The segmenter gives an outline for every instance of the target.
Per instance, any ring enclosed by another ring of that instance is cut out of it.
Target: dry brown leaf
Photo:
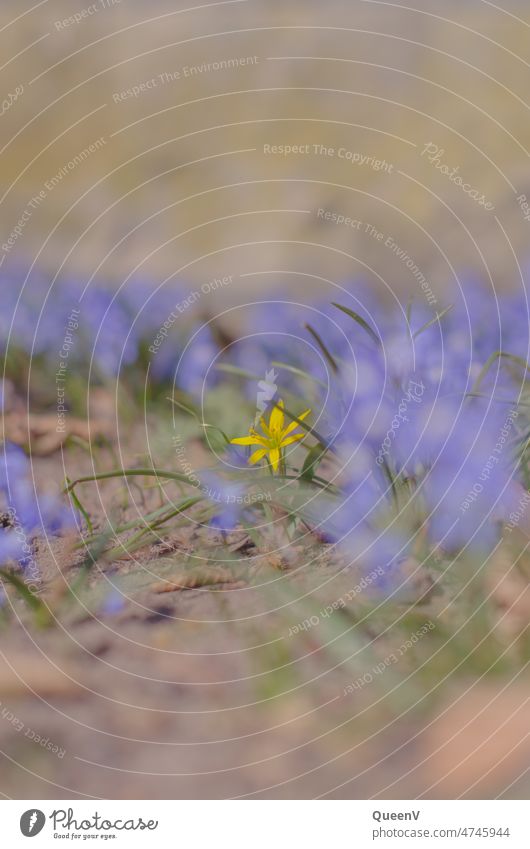
[[[233,584],[235,579],[232,573],[225,569],[205,569],[194,573],[183,573],[172,578],[171,581],[165,581],[159,582],[151,586],[151,590],[156,593],[163,593],[203,587],[210,585],[227,584]]]

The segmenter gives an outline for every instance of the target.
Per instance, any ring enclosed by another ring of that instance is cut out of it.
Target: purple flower
[[[222,462],[230,468],[244,469],[248,469],[248,461],[250,454],[250,448],[230,444],[226,446],[226,448],[222,456]]]
[[[103,615],[108,615],[112,616],[121,613],[125,607],[125,596],[115,588],[109,590],[101,606],[100,613]]]
[[[25,543],[23,535],[10,528],[0,528],[0,565],[13,561],[17,561],[22,566],[27,565],[29,558],[27,548],[28,544]]]
[[[210,526],[219,530],[223,533],[234,530],[240,522],[248,502],[247,489],[244,484],[225,480],[212,472],[204,472],[201,476],[201,489],[206,496],[217,509],[215,515],[210,521]]]
[[[510,485],[515,473],[513,454],[510,444],[516,434],[515,427],[516,411],[467,402],[451,422],[420,488],[430,513],[429,528],[431,539],[442,547],[452,550],[468,545],[472,547],[487,548],[498,538],[498,528],[494,527],[504,511],[511,510]]]
[[[217,374],[213,366],[219,350],[209,326],[203,325],[192,337],[178,362],[178,368],[176,372],[176,383],[184,391],[196,397],[200,397],[207,389],[212,387],[217,382]]]
[[[30,542],[37,536],[49,533],[54,534],[80,527],[80,522],[77,513],[72,506],[63,502],[59,497],[47,492],[36,492],[31,476],[31,467],[28,459],[20,448],[8,443],[0,455],[0,509],[5,515],[5,528],[0,532],[4,556],[17,559],[23,566],[27,556],[27,549]]]

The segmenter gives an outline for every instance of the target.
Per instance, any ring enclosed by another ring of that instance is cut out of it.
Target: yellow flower
[[[271,411],[268,426],[263,418],[259,419],[263,435],[258,433],[254,427],[249,428],[249,436],[232,439],[231,443],[244,446],[257,445],[258,449],[254,451],[249,459],[249,464],[256,464],[268,454],[270,463],[274,471],[278,471],[281,461],[283,464],[282,449],[304,438],[305,433],[293,433],[298,426],[298,422],[291,422],[288,426],[284,427],[285,422],[283,401],[280,400],[275,408]],[[311,411],[307,410],[298,417],[302,421]]]

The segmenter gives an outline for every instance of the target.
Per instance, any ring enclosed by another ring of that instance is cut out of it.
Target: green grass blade
[[[322,352],[325,358],[328,362],[333,372],[336,374],[338,373],[338,366],[335,360],[330,352],[317,332],[310,324],[306,323],[304,326],[312,336]]]
[[[530,371],[530,365],[523,358],[498,350],[489,356],[481,370],[472,388],[470,395],[472,395],[477,392],[485,376],[495,361],[502,358],[506,359],[518,365],[528,372]]]
[[[283,411],[291,420],[296,422],[305,431],[313,436],[324,450],[333,451],[326,440],[312,427],[302,420],[301,420],[294,414],[284,407]],[[279,407],[278,402],[273,406]]]
[[[231,444],[229,439],[222,429],[217,426],[202,421],[196,411],[192,408],[182,403],[171,397],[167,397],[167,400],[193,417],[204,430],[211,429],[216,431],[221,434],[226,444]]]
[[[64,492],[69,494],[79,485],[84,483],[123,477],[133,477],[137,476],[148,477],[154,477],[174,480],[194,486],[197,485],[191,483],[188,477],[182,474],[154,468],[140,468],[136,469],[128,469],[114,470],[104,473],[80,477],[69,483]]]
[[[82,515],[85,520],[88,529],[90,533],[93,533],[93,526],[88,511],[84,507],[74,490],[72,490],[68,493],[71,499],[77,509]],[[67,486],[71,484],[70,478],[66,477],[66,482]]]
[[[215,366],[215,370],[219,371],[237,376],[247,380],[260,381],[262,378],[237,366],[231,364],[225,363],[220,363]]]
[[[438,322],[449,312],[453,309],[454,305],[452,304],[440,312],[436,314],[432,319],[427,322],[422,326],[414,333],[412,338],[415,339],[422,333],[437,322]]]
[[[276,367],[281,368],[297,376],[302,377],[311,381],[318,384],[327,390],[327,384],[319,379],[311,375],[307,372],[300,368],[295,367],[280,361],[274,361],[270,364]]]
[[[380,347],[382,346],[382,342],[379,336],[363,318],[357,313],[349,308],[334,302],[331,304],[346,314],[362,327],[368,334],[372,340]]]
[[[50,625],[52,621],[51,613],[47,606],[36,594],[32,592],[24,581],[13,572],[6,569],[0,568],[0,579],[4,580],[14,586],[21,598],[23,598],[35,615],[35,622],[40,627],[44,627]]]

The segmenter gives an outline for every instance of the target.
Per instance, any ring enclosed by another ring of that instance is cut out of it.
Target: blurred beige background
[[[404,261],[385,245],[389,237],[418,267],[441,302],[455,275],[472,268],[498,285],[518,285],[530,228],[516,197],[530,193],[529,73],[530,9],[523,3],[421,2],[416,11],[398,3],[366,1],[252,0],[198,4],[99,0],[93,3],[50,0],[39,4],[4,0],[0,9],[2,52],[2,241],[4,245],[34,196],[44,191],[4,264],[35,261],[47,270],[120,281],[133,272],[159,281],[172,274],[194,282],[234,274],[237,284],[221,292],[225,303],[283,280],[285,288],[320,288],[318,277],[339,281],[362,274],[379,290],[412,291],[419,286]],[[421,153],[429,142],[444,153],[438,158],[495,207],[487,211]],[[287,155],[263,153],[265,145],[301,145],[306,152]],[[319,209],[354,219],[354,226],[326,219]],[[374,170],[368,158],[385,161],[389,169]],[[17,86],[23,93],[5,109]],[[357,163],[338,154],[349,150]],[[318,144],[335,152],[314,152]],[[85,153],[100,138],[99,149]],[[280,271],[303,272],[282,277]]]

